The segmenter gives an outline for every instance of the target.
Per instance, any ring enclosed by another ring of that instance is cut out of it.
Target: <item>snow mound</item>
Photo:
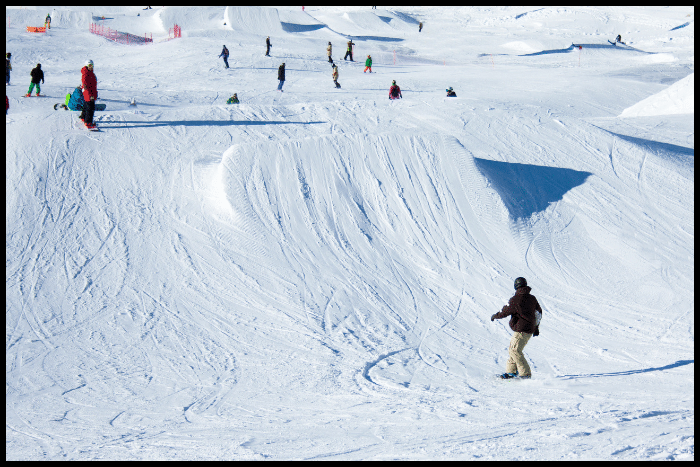
[[[225,20],[224,15],[225,7],[191,7],[167,6],[158,11],[157,16],[160,20],[162,24],[162,28],[166,31],[171,28],[176,24],[181,27],[185,35],[188,30],[208,30],[221,29]]]
[[[522,41],[514,41],[503,44],[502,43],[502,47],[521,53],[533,53],[542,51],[544,47],[538,46],[534,46],[530,43]]]
[[[688,76],[675,83],[668,88],[643,100],[632,106],[624,110],[619,117],[631,117],[682,114],[694,114],[694,72]]]
[[[233,6],[228,6],[224,15],[227,23],[233,30],[262,35],[278,34],[284,32],[282,27],[278,10],[274,8],[246,6],[245,7]]]

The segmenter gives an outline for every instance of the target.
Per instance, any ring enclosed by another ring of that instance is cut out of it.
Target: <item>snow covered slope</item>
[[[28,34],[13,18],[5,40],[13,65],[6,130],[6,459],[530,459],[694,459],[694,113],[618,118],[652,95],[688,97],[694,69],[694,28],[673,28],[692,19],[693,8],[555,8],[399,7],[389,10],[335,7],[226,7],[102,7],[103,23],[131,33],[153,32],[154,44],[128,47],[87,33],[84,7],[55,7],[68,19],[44,35]],[[504,371],[511,332],[506,321],[489,321],[511,296],[516,276],[525,276],[545,311],[540,334],[524,348],[534,374],[530,381],[499,381],[493,376]],[[94,59],[102,112],[95,115],[102,132],[86,132],[74,112],[52,110],[79,82],[81,65]],[[40,61],[46,75],[41,97],[24,98],[29,72]],[[331,39],[342,87],[335,90],[325,49]],[[347,35],[358,35],[355,63],[341,60]],[[7,17],[30,19],[44,11],[6,9]],[[387,100],[391,80],[402,86],[402,100]],[[284,93],[277,91],[277,67],[286,62]],[[228,70],[217,57],[224,42],[231,52]],[[178,23],[184,37],[166,42],[167,30]],[[362,72],[367,53],[375,58],[372,74]],[[620,32],[630,48],[608,44]],[[272,38],[272,57],[264,57],[264,37]],[[454,86],[458,98],[445,98],[447,86]],[[235,91],[241,104],[224,104]]]

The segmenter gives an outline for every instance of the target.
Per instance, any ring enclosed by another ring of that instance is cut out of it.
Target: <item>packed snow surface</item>
[[[694,459],[694,7],[396,7],[372,10],[368,7],[154,7],[103,7],[6,8],[6,49],[13,57],[6,131],[6,460],[194,459],[426,459],[562,460],[567,459]],[[502,381],[511,333],[506,320],[489,320],[510,299],[517,276],[525,276],[544,310],[540,332],[524,349],[534,374],[532,380]],[[94,60],[100,99],[108,109],[95,115],[100,132],[86,132],[76,112],[52,109],[80,83],[80,69],[88,58]],[[119,31],[154,37],[150,45],[121,45],[87,32],[92,21]],[[23,98],[37,62],[46,74],[40,97]],[[335,90],[325,49],[330,40],[342,87]],[[48,11],[55,18],[47,34],[27,34],[25,26],[41,26]],[[403,100],[387,99],[392,79],[402,88]],[[284,92],[277,91],[277,69],[286,62]],[[342,60],[349,39],[355,42],[355,62]],[[228,70],[218,57],[224,43],[230,51]],[[166,40],[175,23],[182,27],[182,38]],[[373,56],[373,73],[362,73],[367,54]],[[264,57],[266,36],[272,40],[271,57]],[[225,105],[234,92],[241,104]],[[444,97],[450,85],[459,97]],[[611,44],[620,33],[625,45]]]

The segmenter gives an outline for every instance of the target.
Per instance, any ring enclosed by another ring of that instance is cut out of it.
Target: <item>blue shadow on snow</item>
[[[305,122],[281,121],[238,121],[232,120],[228,121],[214,120],[184,120],[182,121],[155,121],[151,122],[137,121],[115,121],[111,122],[107,121],[102,122],[98,121],[99,125],[105,128],[137,128],[141,127],[146,128],[165,126],[227,126],[250,125],[285,125],[292,124],[303,125],[320,124],[328,122],[317,121]]]
[[[660,367],[655,367],[637,370],[633,370],[617,372],[591,374],[569,375],[559,376],[556,378],[565,379],[593,378],[615,376],[623,376],[641,374],[656,371],[662,371],[685,366],[690,364],[694,364],[694,360],[680,360],[675,363]]]
[[[474,158],[476,166],[489,181],[501,198],[513,219],[528,218],[533,214],[545,210],[550,204],[561,200],[564,194],[576,187],[584,183],[591,173],[570,169],[503,162]]]
[[[605,130],[612,135],[619,138],[645,148],[664,158],[682,162],[689,162],[689,158],[692,158],[694,163],[694,149],[682,146],[651,140],[620,134]]]
[[[552,54],[569,53],[577,50],[579,46],[585,49],[600,49],[615,50],[648,54],[653,54],[653,52],[648,52],[640,50],[624,44],[614,45],[611,43],[606,44],[573,44],[567,48],[546,50],[533,53],[518,55],[522,57],[543,55]]]

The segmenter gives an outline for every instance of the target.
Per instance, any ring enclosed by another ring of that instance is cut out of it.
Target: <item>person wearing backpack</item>
[[[395,99],[402,98],[401,90],[400,89],[395,80],[393,80],[389,92],[389,99],[393,100]]]
[[[225,68],[229,68],[228,60],[229,52],[225,45],[224,45],[221,53],[218,58],[222,57],[223,55],[223,59],[225,63]]]

